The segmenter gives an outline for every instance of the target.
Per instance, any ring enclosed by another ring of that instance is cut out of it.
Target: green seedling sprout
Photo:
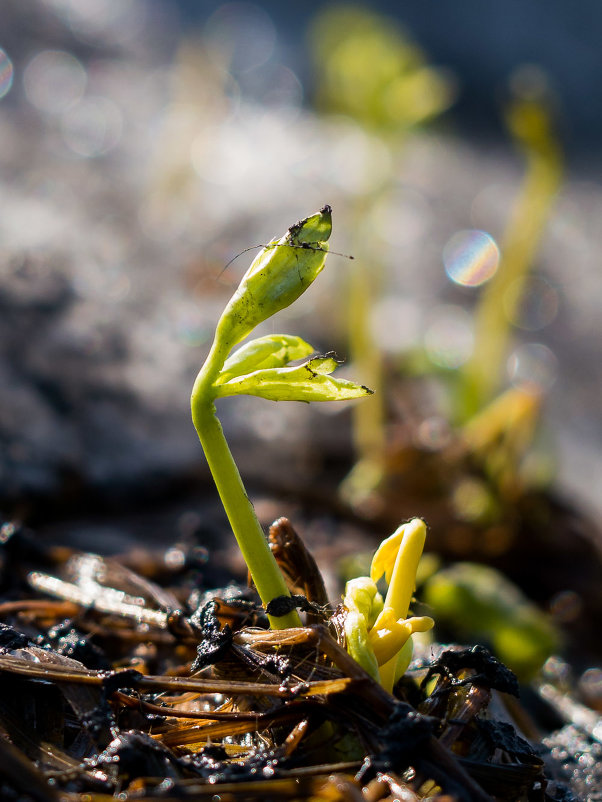
[[[315,349],[299,337],[275,334],[249,341],[229,356],[231,351],[257,326],[291,304],[307,289],[324,267],[332,225],[330,207],[326,206],[317,213],[290,227],[281,239],[272,241],[257,255],[218,321],[214,340],[206,360],[195,380],[191,398],[192,418],[229,521],[263,605],[267,606],[274,598],[290,595],[247,494],[216,414],[215,400],[222,397],[244,394],[259,396],[270,400],[329,401],[357,398],[370,394],[371,390],[350,381],[330,377],[338,363],[332,356],[310,358]],[[268,616],[272,628],[279,629],[302,625],[295,610],[282,616]],[[291,361],[305,359],[300,365],[291,366]]]
[[[369,576],[351,580],[347,583],[343,602],[348,611],[345,623],[345,632],[348,650],[373,678],[378,679],[386,690],[391,691],[398,678],[406,671],[412,656],[412,633],[429,631],[435,623],[429,616],[408,616],[410,604],[415,588],[418,565],[425,544],[426,527],[422,519],[414,519],[399,527],[395,533],[381,543],[373,558]],[[384,601],[378,592],[376,583],[384,575],[389,587]]]

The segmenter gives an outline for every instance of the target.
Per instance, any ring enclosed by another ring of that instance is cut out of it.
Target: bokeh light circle
[[[86,158],[94,158],[105,154],[117,145],[122,134],[123,118],[120,109],[110,99],[103,96],[89,96],[84,98],[67,112],[62,118],[61,132],[65,143],[74,154]]]
[[[236,74],[257,68],[269,61],[274,51],[276,42],[276,28],[268,12],[258,5],[248,2],[229,2],[221,5],[208,20],[204,29],[204,35],[218,59],[231,73]]]
[[[524,330],[531,331],[539,331],[551,323],[557,316],[559,305],[559,292],[548,282],[539,276],[533,276],[523,280],[517,280],[508,287],[503,299],[504,310],[509,320],[515,325]]]
[[[80,61],[69,53],[62,51],[46,50],[37,54],[26,66],[23,79],[25,92],[30,103],[40,111],[50,114],[61,114],[65,112],[82,98],[87,81],[87,74]]]
[[[424,333],[424,347],[429,358],[434,364],[446,369],[456,369],[465,363],[472,355],[474,340],[471,317],[467,311],[458,306],[448,305],[443,305],[433,309],[433,320]]]
[[[421,314],[417,304],[409,298],[389,295],[374,303],[370,315],[370,327],[372,336],[379,349],[392,353],[400,353],[416,345],[419,339],[420,334]]]
[[[13,63],[4,50],[0,49],[0,99],[4,97],[10,90],[13,84],[14,72]]]
[[[443,261],[447,275],[455,283],[462,286],[473,287],[479,286],[491,278],[498,268],[500,257],[499,249],[494,239],[486,232],[479,230],[463,230],[454,234],[443,249]]]
[[[526,343],[516,348],[509,358],[507,364],[507,372],[513,386],[530,387],[538,391],[547,391],[555,382],[557,374],[558,361],[554,353],[546,346],[540,343]]]
[[[143,30],[148,12],[144,0],[60,0],[66,20],[73,34],[81,41],[88,43],[109,42],[125,44],[133,40]]]

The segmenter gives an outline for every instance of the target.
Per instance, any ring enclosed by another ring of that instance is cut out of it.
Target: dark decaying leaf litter
[[[300,629],[271,631],[252,590],[232,586],[203,593],[183,583],[163,587],[108,558],[40,545],[23,551],[18,542],[36,543],[34,534],[15,525],[4,540],[2,622],[0,626],[0,795],[5,800],[102,800],[106,799],[335,800],[412,800],[429,798],[467,800],[561,800],[592,797],[601,732],[579,726],[579,717],[541,739],[542,729],[518,700],[519,688],[515,676],[483,647],[433,646],[428,654],[419,655],[391,696],[346,653],[341,634],[342,606],[332,616],[318,570],[286,518],[275,523],[270,536],[294,593],[293,602],[312,622]],[[576,704],[550,676],[538,697],[550,716],[563,719],[563,704]]]

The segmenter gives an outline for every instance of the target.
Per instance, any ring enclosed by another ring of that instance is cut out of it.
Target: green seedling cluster
[[[373,392],[366,387],[331,376],[338,363],[331,355],[311,357],[315,350],[298,336],[275,334],[248,341],[232,354],[232,350],[260,324],[291,304],[308,288],[324,267],[332,225],[330,207],[326,206],[317,213],[291,226],[284,235],[265,246],[252,263],[218,321],[214,341],[194,384],[191,399],[192,418],[232,529],[264,606],[277,597],[290,595],[247,494],[216,414],[215,400],[223,397],[244,394],[258,396],[274,401],[333,401],[360,398]],[[283,616],[269,616],[271,627],[279,629],[301,625],[295,610]],[[290,364],[297,360],[305,360],[300,364]]]

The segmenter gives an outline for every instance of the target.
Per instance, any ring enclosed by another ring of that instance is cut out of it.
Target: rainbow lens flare
[[[488,233],[478,230],[465,230],[455,233],[443,249],[443,261],[447,275],[455,283],[462,286],[473,287],[479,286],[491,278],[498,268],[500,257],[500,251],[495,241]]]

